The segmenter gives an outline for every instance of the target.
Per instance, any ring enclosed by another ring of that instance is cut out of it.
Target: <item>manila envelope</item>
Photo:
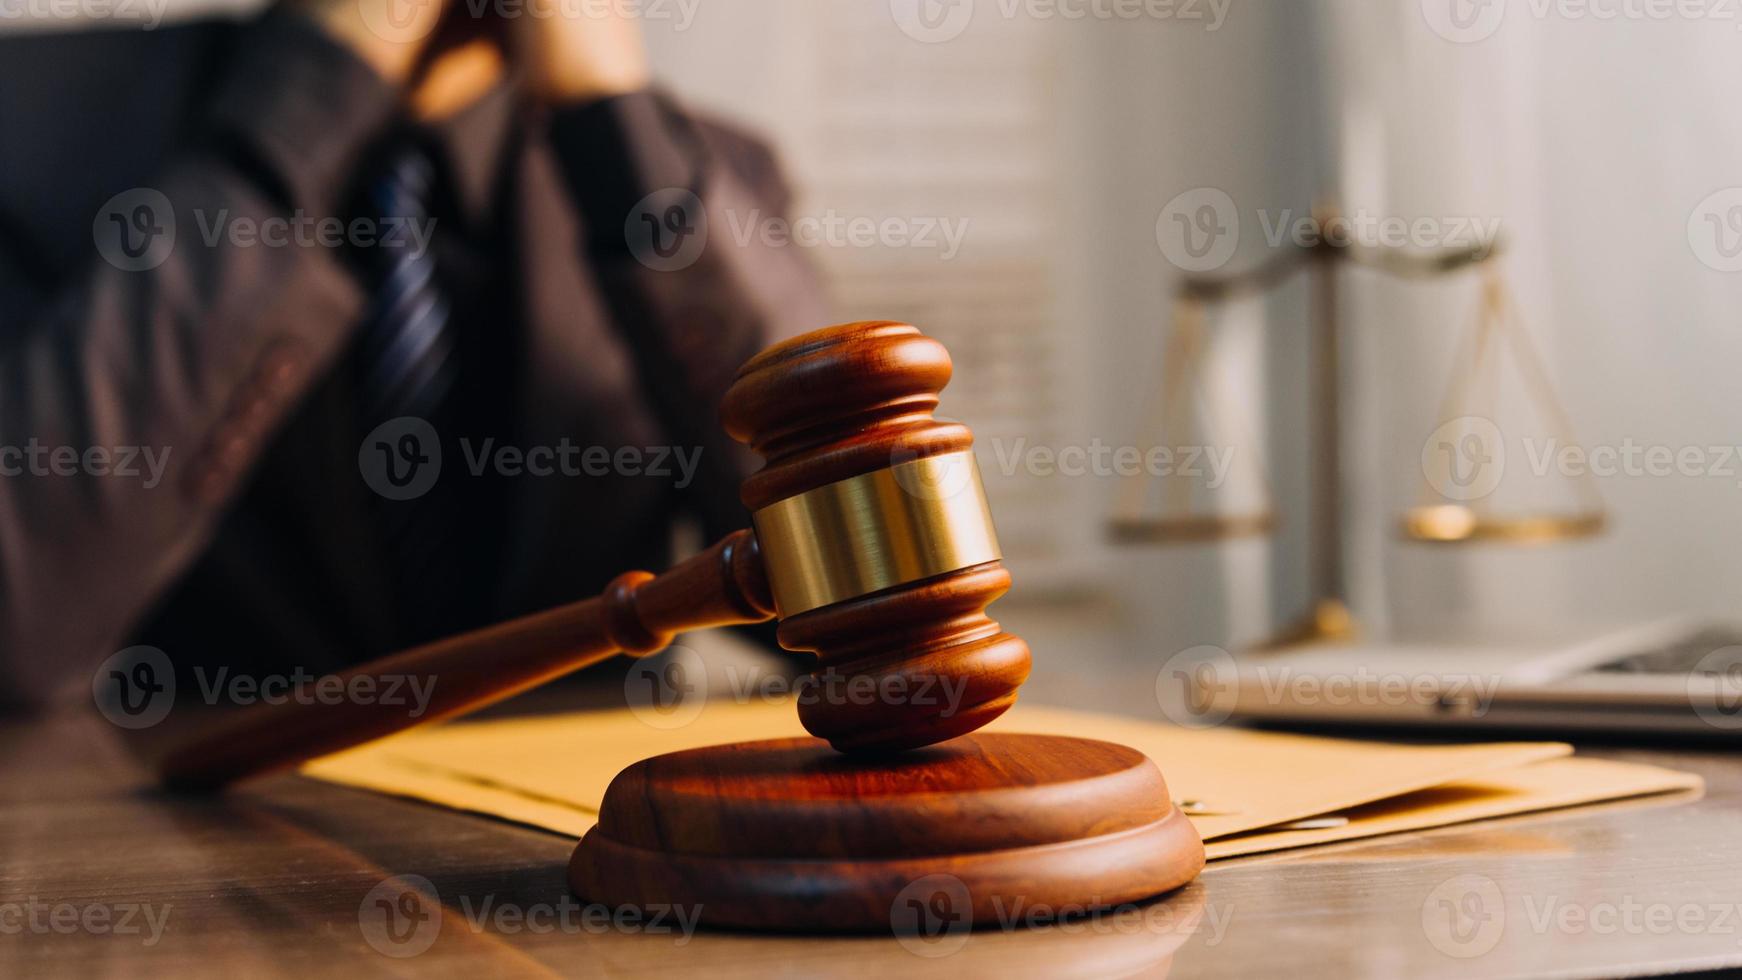
[[[1594,802],[1676,791],[1697,792],[1703,785],[1697,776],[1636,764],[1577,758],[1565,743],[1544,742],[1408,745],[1251,731],[1230,727],[1190,729],[1112,716],[1020,705],[988,728],[1094,738],[1128,745],[1145,753],[1161,767],[1173,798],[1184,805],[1214,859],[1425,828]],[[314,778],[469,811],[578,837],[592,827],[608,784],[620,769],[651,755],[722,743],[804,735],[791,703],[692,702],[668,713],[644,708],[442,725],[401,734],[308,763],[301,770]],[[1335,816],[1318,829],[1277,829],[1297,820]]]

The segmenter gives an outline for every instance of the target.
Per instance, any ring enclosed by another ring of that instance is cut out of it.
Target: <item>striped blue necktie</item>
[[[452,390],[455,376],[454,341],[450,327],[452,309],[437,280],[435,255],[418,251],[417,238],[409,233],[411,226],[428,227],[435,170],[427,154],[409,149],[399,154],[371,189],[370,198],[382,240],[375,250],[379,284],[369,310],[360,355],[365,414],[383,420],[409,415],[435,420]]]
[[[354,356],[361,430],[366,433],[385,421],[408,416],[426,420],[444,440],[456,421],[453,403],[459,366],[451,300],[445,293],[433,250],[426,250],[434,236],[411,236],[410,227],[429,228],[437,174],[431,157],[416,146],[407,146],[398,152],[368,189],[367,206],[377,223],[377,246],[366,251],[366,276],[375,285]],[[378,518],[404,632],[408,638],[423,639],[452,629],[461,578],[457,494],[447,473],[425,495],[402,502],[376,498]]]

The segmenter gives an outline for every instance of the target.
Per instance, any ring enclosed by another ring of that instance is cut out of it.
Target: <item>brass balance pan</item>
[[[1578,539],[1596,535],[1607,529],[1608,515],[1600,510],[1554,515],[1530,515],[1508,516],[1484,514],[1465,506],[1453,504],[1414,507],[1404,513],[1400,529],[1404,538],[1425,543],[1451,544],[1481,542],[1503,542],[1517,544],[1536,544]]]

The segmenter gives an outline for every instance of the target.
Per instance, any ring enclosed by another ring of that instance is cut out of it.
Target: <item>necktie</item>
[[[429,154],[409,145],[394,155],[368,189],[367,208],[376,224],[377,244],[364,252],[365,278],[374,284],[354,359],[362,433],[391,420],[409,417],[426,421],[443,441],[456,423],[454,397],[459,366],[451,298],[446,294],[433,249],[432,207],[437,173]],[[452,472],[446,472],[422,495],[406,500],[372,499],[387,566],[393,577],[402,633],[408,642],[438,635],[452,627],[462,579],[458,496]],[[431,234],[411,235],[411,228],[431,229]]]
[[[365,415],[383,420],[412,414],[433,421],[442,411],[453,388],[455,369],[450,303],[437,279],[435,255],[419,249],[420,239],[409,231],[413,227],[428,227],[435,169],[426,153],[408,149],[397,155],[371,189],[370,202],[377,222],[378,245],[372,250],[379,282],[368,313],[360,355]]]

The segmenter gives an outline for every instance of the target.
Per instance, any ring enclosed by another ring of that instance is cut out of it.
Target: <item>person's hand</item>
[[[510,25],[511,39],[526,72],[525,87],[533,97],[548,104],[576,104],[645,89],[651,78],[639,20],[615,13],[587,14],[553,0],[528,0],[525,10]]]
[[[476,37],[451,46],[439,42],[431,52],[429,66],[421,71],[409,94],[409,103],[414,116],[425,121],[439,120],[450,116],[471,105],[494,87],[505,74],[504,58],[495,40],[487,37]]]
[[[339,43],[352,51],[390,82],[401,85],[408,80],[441,20],[448,0],[291,0],[293,7],[311,19]]]

